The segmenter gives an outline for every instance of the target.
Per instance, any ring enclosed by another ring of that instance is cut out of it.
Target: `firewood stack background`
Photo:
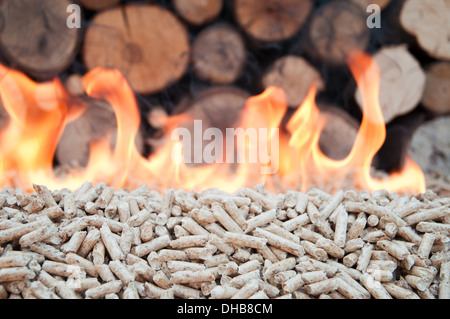
[[[356,84],[346,64],[349,51],[359,49],[374,55],[382,70],[380,100],[387,127],[387,139],[374,164],[377,168],[389,171],[400,169],[408,151],[428,175],[430,188],[449,194],[450,158],[450,0],[264,0],[158,0],[152,1],[128,0],[40,0],[0,0],[0,63],[20,70],[38,82],[59,77],[70,93],[83,99],[89,104],[86,112],[78,119],[67,126],[61,139],[54,163],[63,164],[76,161],[82,166],[87,160],[89,143],[115,130],[114,112],[106,102],[90,99],[84,93],[80,83],[81,75],[98,66],[118,68],[125,76],[136,94],[142,117],[141,133],[135,141],[143,154],[150,154],[162,136],[160,117],[186,112],[214,127],[232,127],[238,118],[247,98],[259,94],[272,84],[285,88],[292,115],[305,98],[312,84],[316,84],[319,91],[317,103],[329,120],[321,139],[321,146],[326,154],[337,159],[345,157],[351,147],[361,121],[361,103]],[[81,6],[81,28],[67,28],[67,6],[74,3]],[[368,18],[373,12],[367,9],[373,3],[381,8],[380,27],[368,27]],[[0,108],[0,128],[7,120],[7,114]]]

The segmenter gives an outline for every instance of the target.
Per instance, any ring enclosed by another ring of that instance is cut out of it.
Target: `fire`
[[[117,70],[97,68],[84,76],[83,83],[86,93],[93,98],[107,100],[114,110],[118,127],[115,148],[111,149],[108,137],[91,145],[89,162],[86,168],[71,172],[65,176],[57,176],[53,168],[53,160],[58,141],[67,123],[81,114],[85,108],[68,95],[58,80],[47,83],[37,84],[19,72],[0,66],[0,93],[3,104],[10,117],[7,127],[0,132],[0,185],[31,190],[32,184],[44,184],[51,188],[76,188],[86,181],[107,183],[117,188],[133,188],[145,184],[153,189],[162,190],[173,187],[189,190],[202,190],[212,188],[233,192],[242,187],[252,187],[263,182],[270,191],[284,191],[291,189],[306,191],[314,185],[330,192],[343,188],[364,189],[370,190],[385,189],[389,191],[419,193],[425,191],[425,178],[419,167],[409,158],[402,171],[383,178],[372,177],[372,160],[383,144],[386,136],[386,129],[378,99],[380,73],[377,66],[366,54],[355,54],[348,62],[363,97],[364,106],[362,123],[352,150],[346,159],[337,161],[329,158],[320,151],[319,139],[326,120],[315,104],[316,91],[314,85],[305,100],[284,128],[280,128],[287,109],[285,93],[281,88],[271,87],[260,95],[249,99],[237,126],[245,133],[258,129],[260,133],[266,133],[264,139],[252,140],[252,134],[245,135],[241,140],[238,135],[211,142],[208,151],[219,144],[222,148],[221,152],[216,152],[217,163],[193,167],[184,162],[186,149],[182,141],[170,138],[175,129],[191,121],[185,115],[174,116],[166,120],[166,144],[148,158],[141,156],[134,143],[140,123],[140,116],[133,92],[124,78]],[[260,157],[258,163],[247,161],[257,152]],[[238,163],[232,163],[236,153],[246,160]]]

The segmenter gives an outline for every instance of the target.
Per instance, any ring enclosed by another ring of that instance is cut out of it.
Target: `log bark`
[[[235,0],[234,6],[235,18],[242,29],[252,37],[257,40],[265,42],[276,42],[285,40],[290,38],[299,32],[313,8],[313,2],[309,0],[268,0],[264,1],[244,0]]]
[[[80,4],[84,7],[91,10],[102,10],[113,6],[121,2],[121,0],[80,0]]]
[[[149,94],[159,92],[180,79],[184,74],[189,62],[190,48],[187,32],[183,24],[168,10],[156,5],[143,5],[131,4],[113,8],[99,13],[95,16],[86,33],[83,51],[83,58],[88,69],[99,67],[114,67],[122,72],[134,90],[142,94]]]
[[[401,24],[406,31],[415,36],[420,46],[432,57],[439,59],[450,59],[450,30],[449,26],[450,6],[450,1],[446,0],[435,1],[407,0],[403,5],[400,17]]]
[[[319,72],[302,57],[292,55],[288,55],[276,60],[274,64],[267,70],[262,79],[263,87],[266,89],[271,86],[277,86],[284,89],[289,106],[295,108],[299,107],[306,97],[313,84],[315,84],[318,91],[324,90],[324,83]]]
[[[58,1],[48,0],[37,1],[31,0],[17,0],[13,1],[0,1],[0,50],[5,59],[10,63],[12,67],[17,68],[31,76],[41,80],[47,80],[56,76],[70,65],[75,57],[78,48],[80,29],[67,27],[67,6],[73,2],[65,0]]]
[[[320,136],[319,145],[323,153],[333,160],[342,160],[350,153],[357,135],[359,128],[359,124],[357,120],[351,116],[345,111],[335,106],[327,105],[319,105],[320,114],[326,117],[326,124]]]
[[[450,177],[450,139],[448,138],[450,135],[450,116],[442,116],[423,124],[417,129],[413,135],[409,149],[409,153],[414,161],[418,164],[425,173],[433,174],[437,173],[442,176]]]
[[[237,80],[241,74],[246,61],[246,51],[243,39],[239,33],[232,27],[228,25],[215,25],[204,30],[198,35],[193,45],[192,54],[192,60],[194,72],[200,79],[219,84],[228,84]]]
[[[366,16],[365,11],[360,6],[349,2],[339,1],[335,1],[325,5],[316,11],[311,21],[308,34],[309,36],[310,47],[309,52],[311,56],[316,58],[320,61],[336,65],[346,64],[348,58],[351,52],[356,51],[365,51],[370,38],[370,30],[366,24]]]
[[[380,90],[380,104],[385,122],[388,123],[397,117],[408,113],[417,107],[420,102],[425,86],[426,78],[425,74],[416,58],[409,52],[406,46],[402,45],[398,46],[388,47],[383,48],[373,56],[381,71]],[[357,102],[362,110],[362,98],[358,89],[355,96]]]
[[[422,100],[422,105],[429,111],[436,114],[446,114],[450,112],[450,62],[437,62],[428,67],[426,71],[426,85]]]
[[[194,26],[198,26],[203,25],[212,21],[219,15],[222,10],[223,6],[223,0],[174,0],[173,4],[176,11],[183,19]]]

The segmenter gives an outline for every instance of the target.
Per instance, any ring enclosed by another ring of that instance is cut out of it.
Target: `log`
[[[420,102],[425,86],[426,78],[425,74],[416,58],[410,53],[405,45],[388,47],[383,48],[374,55],[374,59],[379,66],[381,72],[380,93],[380,104],[385,122],[388,123],[398,116],[406,114],[416,108]],[[355,96],[357,102],[362,111],[362,98],[359,90],[357,90]]]
[[[322,115],[326,118],[326,123],[319,139],[319,146],[323,153],[330,158],[336,160],[342,160],[350,153],[357,135],[359,128],[359,122],[347,112],[338,107],[329,105],[319,105],[320,113]]]
[[[193,128],[194,130],[193,121],[194,120],[201,120],[203,132],[210,127],[220,129],[223,133],[224,137],[226,128],[233,128],[237,125],[247,100],[251,96],[248,92],[232,86],[217,86],[206,89],[193,98],[184,100],[175,110],[175,114],[184,113],[188,115],[192,120],[183,124],[183,127],[189,129],[194,137]],[[203,147],[211,142],[208,141],[202,141],[204,142],[200,149],[194,149],[195,143],[192,144],[192,157],[191,161],[193,166],[203,165],[205,163],[194,163],[194,156],[195,152],[203,152]]]
[[[239,33],[232,27],[228,25],[215,25],[202,31],[197,37],[193,45],[192,54],[192,61],[194,72],[200,79],[219,84],[228,84],[237,80],[241,74],[246,61],[246,51],[243,39]]]
[[[31,76],[41,80],[48,80],[53,78],[70,66],[77,52],[79,41],[80,29],[67,27],[67,7],[73,1],[63,0],[59,1],[47,0],[38,1],[30,0],[17,0],[13,1],[0,1],[0,52],[13,68],[17,68]]]
[[[174,0],[173,5],[177,13],[187,22],[195,26],[203,25],[212,21],[221,13],[223,6],[223,0]]]
[[[414,161],[418,164],[425,173],[429,174],[433,174],[437,173],[442,176],[450,177],[450,139],[448,138],[450,135],[450,116],[442,116],[422,124],[414,133],[409,148],[409,153]]]
[[[59,141],[55,156],[57,163],[62,166],[74,164],[83,167],[87,165],[89,157],[91,142],[101,139],[109,135],[111,136],[111,149],[115,144],[116,131],[117,127],[115,115],[111,106],[105,101],[92,99],[84,97],[87,106],[85,112],[76,120],[67,124]],[[136,146],[141,153],[144,147],[142,133],[143,132],[139,132],[136,138]]]
[[[310,0],[268,0],[264,1],[244,0],[235,0],[234,7],[234,11],[236,20],[243,30],[253,38],[259,41],[268,42],[277,42],[286,40],[298,33],[306,21],[313,8],[313,2]]]
[[[308,37],[310,45],[309,50],[310,55],[320,61],[334,65],[339,65],[346,64],[348,58],[351,52],[356,50],[361,51],[365,51],[370,39],[370,30],[366,24],[366,15],[365,10],[362,10],[360,6],[350,2],[340,1],[335,1],[325,5],[317,10],[313,17],[309,27]]]
[[[289,106],[295,108],[299,107],[306,97],[313,84],[315,84],[318,91],[324,90],[324,83],[319,72],[302,57],[292,55],[288,55],[276,60],[274,64],[267,70],[262,79],[262,84],[265,89],[271,86],[277,86],[285,90],[287,101]]]
[[[446,0],[434,1],[412,0],[407,0],[404,4],[400,16],[400,21],[405,31],[415,36],[421,48],[425,50],[431,57],[438,59],[450,59],[450,30],[449,26],[450,6],[450,1]]]
[[[87,9],[92,10],[102,10],[113,6],[122,1],[120,0],[80,0],[80,4]]]
[[[157,5],[145,5],[130,4],[102,11],[95,16],[86,32],[85,41],[82,55],[88,70],[97,67],[113,67],[122,72],[134,90],[142,94],[150,94],[158,92],[179,80],[184,74],[189,62],[190,46],[187,31],[183,24],[168,10]]]
[[[422,100],[422,104],[425,109],[435,114],[446,114],[450,112],[450,62],[437,62],[429,66],[426,71],[426,85]]]

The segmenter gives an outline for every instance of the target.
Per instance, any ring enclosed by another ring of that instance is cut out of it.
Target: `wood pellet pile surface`
[[[101,183],[96,185],[86,183],[77,190],[50,190],[44,186],[34,185],[35,193],[27,194],[19,190],[4,189],[0,194],[0,299],[34,298],[45,299],[119,299],[154,298],[273,299],[277,298],[298,299],[371,299],[450,299],[449,235],[450,231],[450,198],[442,198],[430,191],[412,196],[385,192],[339,191],[332,195],[316,189],[303,193],[291,191],[284,194],[268,194],[262,186],[243,188],[232,194],[213,189],[201,192],[168,189],[162,195],[143,186],[132,191],[116,190]]]

